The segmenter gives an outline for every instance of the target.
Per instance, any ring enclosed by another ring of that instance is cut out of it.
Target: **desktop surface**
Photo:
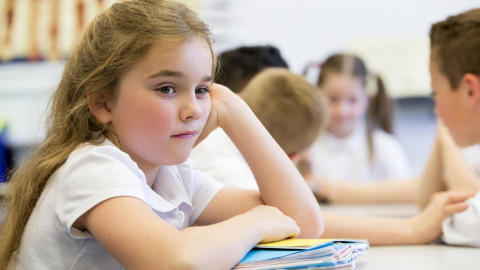
[[[359,270],[418,270],[455,270],[459,269],[466,270],[480,270],[480,248],[452,246],[437,243],[426,245],[408,245],[386,246],[371,246],[365,255],[359,256],[356,261],[356,269]],[[415,215],[421,211],[415,204],[359,204],[355,205],[345,204],[321,204],[322,211],[342,214],[366,216],[387,217],[392,217],[403,218]]]
[[[407,269],[412,270],[455,270],[459,269],[466,270],[476,270],[480,269],[480,248],[461,247],[436,244],[430,244],[432,245],[379,246],[370,247],[366,254],[357,258],[356,265],[356,270],[382,270],[386,269],[393,270]]]

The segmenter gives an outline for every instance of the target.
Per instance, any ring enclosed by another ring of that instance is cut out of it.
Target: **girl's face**
[[[361,79],[354,77],[341,74],[331,73],[324,82],[321,88],[328,100],[328,105],[330,120],[328,128],[329,132],[335,136],[341,138],[345,137],[351,134],[357,122],[363,118],[368,104],[368,96]]]
[[[196,39],[185,43],[171,42],[162,42],[152,47],[147,56],[120,77],[119,91],[115,100],[108,103],[110,121],[119,137],[124,151],[134,160],[143,171],[154,170],[160,165],[169,165],[180,164],[187,159],[196,140],[203,129],[211,111],[211,103],[207,88],[212,84],[212,56],[207,42],[201,39]]]

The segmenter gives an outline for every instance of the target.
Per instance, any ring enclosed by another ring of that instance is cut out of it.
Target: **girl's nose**
[[[197,120],[201,117],[202,113],[202,110],[197,101],[195,97],[193,99],[189,98],[183,102],[181,111],[180,113],[180,117],[182,121],[190,121]]]
[[[339,102],[336,107],[336,114],[339,116],[343,116],[348,113],[349,109],[349,107],[347,103],[345,102]]]

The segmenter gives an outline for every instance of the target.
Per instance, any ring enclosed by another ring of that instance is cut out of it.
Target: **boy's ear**
[[[88,106],[91,112],[100,123],[106,124],[111,122],[112,118],[112,116],[110,106],[111,105],[106,97],[102,97],[98,98],[91,94],[87,94],[87,100]]]
[[[469,100],[470,100],[469,105],[474,106],[480,104],[480,76],[472,74],[473,73],[468,73],[463,76],[462,81],[467,88]]]

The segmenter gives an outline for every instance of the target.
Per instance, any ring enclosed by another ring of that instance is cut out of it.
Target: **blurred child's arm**
[[[349,216],[337,214],[324,213],[326,227],[322,238],[367,238],[370,244],[375,245],[422,244],[428,243],[433,241],[440,236],[442,229],[442,223],[444,219],[453,214],[459,212],[464,211],[468,206],[463,202],[474,194],[470,192],[460,191],[449,191],[436,194],[422,213],[412,218],[407,219],[393,218],[383,218],[367,217]]]
[[[472,168],[469,167],[464,158],[458,146],[456,145],[444,124],[439,122],[438,138],[440,143],[441,150],[442,156],[441,154],[443,169],[443,179],[448,190],[465,188],[477,192],[480,187],[480,180]]]
[[[318,179],[311,175],[305,177],[313,191],[320,200],[324,200],[330,203],[409,203],[413,203],[416,201],[419,181],[416,179],[401,181],[389,180],[378,182],[362,184],[345,182],[331,182],[324,180]]]
[[[249,210],[256,205],[263,204],[275,206],[286,215],[292,217],[301,229],[299,237],[308,238],[318,237],[323,232],[323,219],[320,208],[311,191],[296,168],[288,157],[275,141],[243,100],[225,87],[215,84],[210,87],[210,96],[212,100],[212,111],[206,127],[206,132],[218,126],[224,130],[242,154],[254,175],[261,194],[243,190],[225,189],[220,192],[199,218],[199,222],[205,222],[205,220],[226,219],[230,217]]]
[[[443,178],[442,155],[440,142],[437,134],[433,147],[419,184],[420,186],[417,194],[418,194],[417,202],[422,208],[426,205],[434,193],[446,190],[446,187]]]
[[[480,179],[471,168],[469,168],[460,151],[451,137],[446,128],[441,121],[438,121],[438,131],[434,146],[420,183],[418,203],[422,206],[426,204],[433,193],[445,190],[462,189],[468,189],[477,192],[480,187]]]

